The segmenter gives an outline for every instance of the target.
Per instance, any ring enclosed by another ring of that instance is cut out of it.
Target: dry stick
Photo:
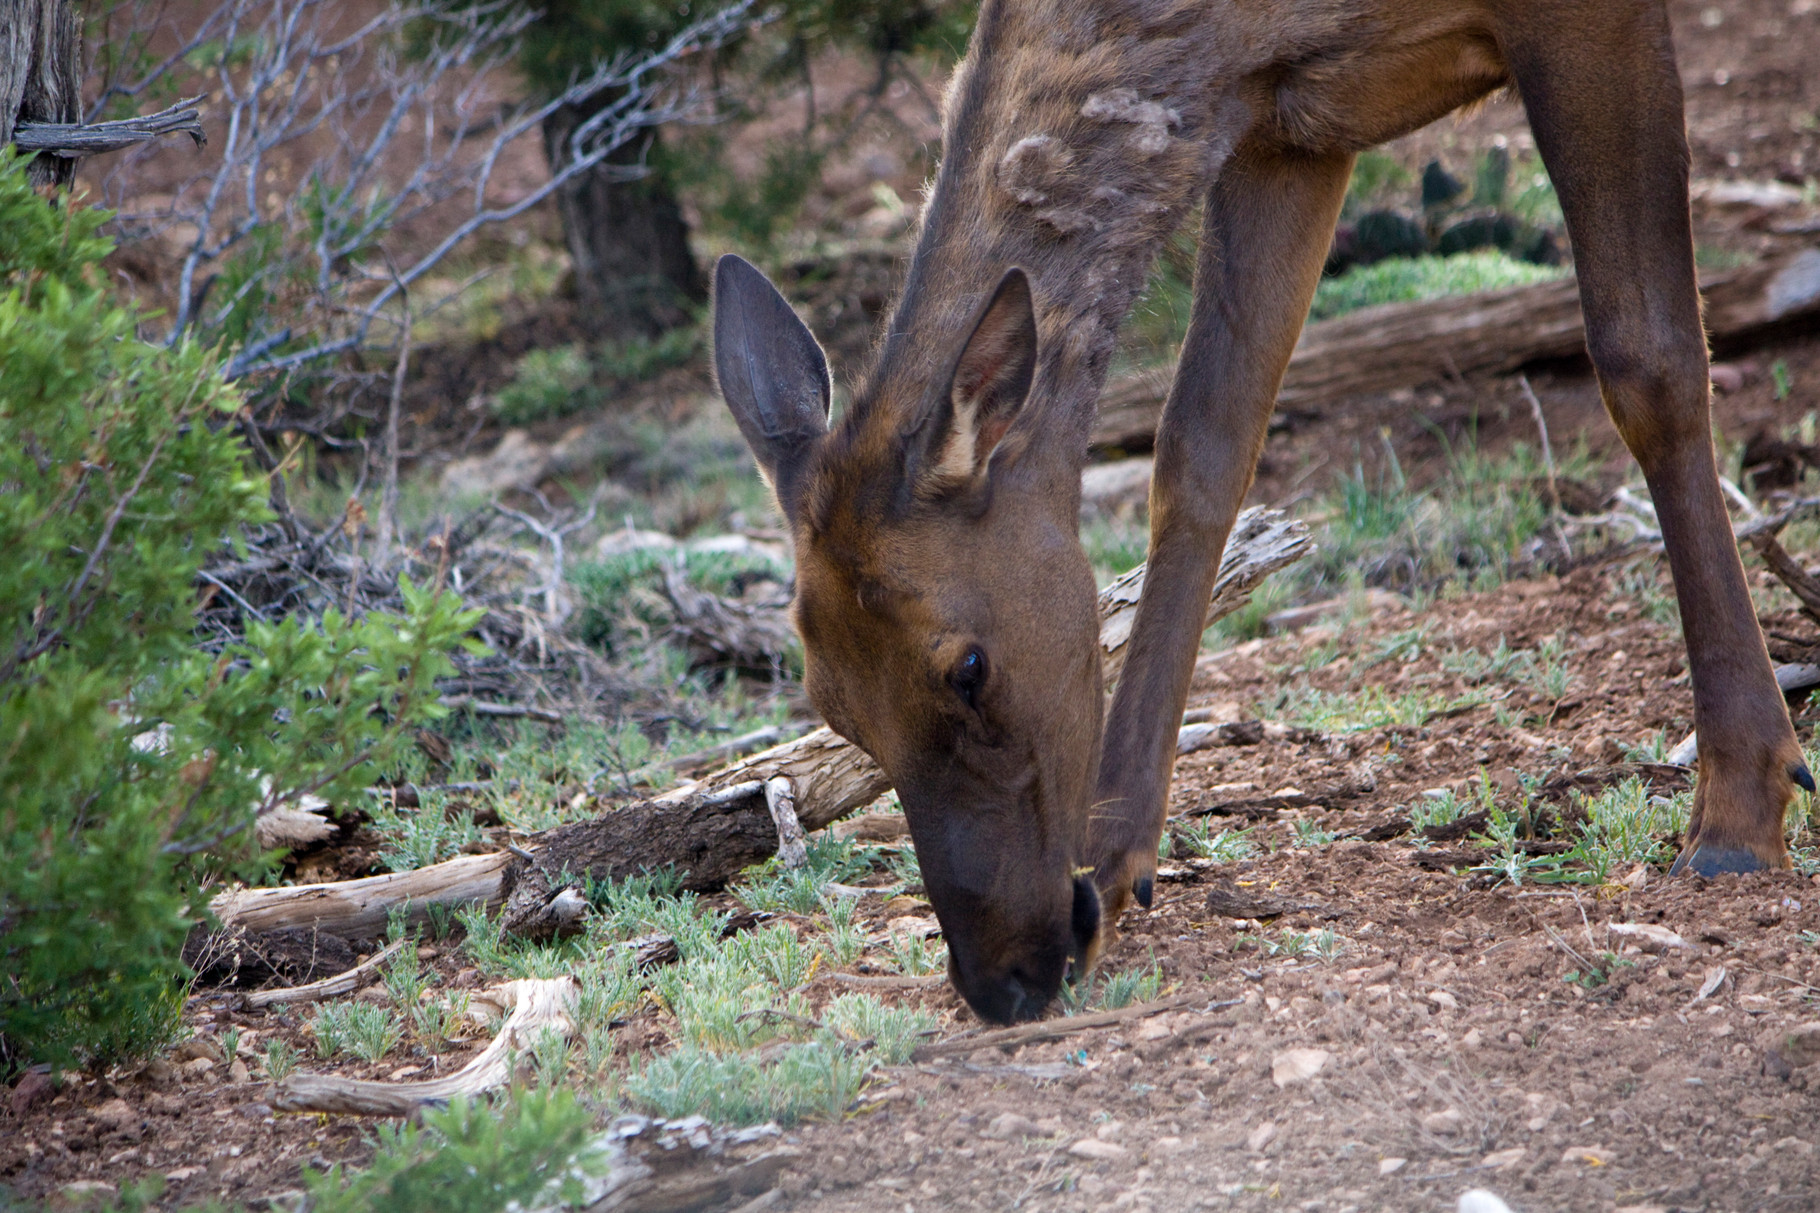
[[[429,1106],[443,1106],[456,1096],[475,1096],[505,1084],[511,1078],[514,1054],[531,1048],[545,1031],[554,1030],[566,1039],[574,1033],[580,986],[572,976],[552,979],[513,981],[500,988],[503,1001],[513,1009],[496,1036],[484,1051],[456,1073],[440,1079],[421,1082],[387,1083],[313,1075],[293,1075],[281,1083],[270,1101],[274,1109],[285,1112],[317,1112],[381,1116],[410,1116]]]
[[[1121,1024],[1187,1006],[1205,999],[1205,991],[1190,991],[1145,1003],[1095,1014],[1060,1018],[1021,1025],[918,1047],[911,1055],[911,1061],[921,1062],[946,1057],[966,1055],[986,1048],[1015,1046],[1060,1039],[1082,1032]]]
[[[381,569],[388,568],[395,531],[398,495],[399,443],[399,414],[411,350],[412,313],[408,288],[400,284],[402,312],[399,346],[388,403],[383,448],[384,467],[377,526],[378,532],[374,562]]]
[[[401,939],[355,967],[334,976],[304,985],[251,992],[245,996],[245,1005],[250,1009],[262,1008],[270,1005],[318,1001],[354,991],[367,984],[379,967],[412,941]]]
[[[805,837],[796,811],[793,784],[789,778],[780,776],[765,781],[765,796],[768,810],[777,828],[778,838],[777,859],[784,869],[799,869],[805,867],[808,861]]]

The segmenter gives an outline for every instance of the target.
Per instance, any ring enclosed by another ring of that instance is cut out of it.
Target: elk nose
[[[968,977],[959,972],[950,955],[951,978],[974,1011],[986,1020],[1002,1024],[1010,1024],[1037,1018],[1044,1012],[1057,993],[1056,989],[1043,990],[1041,984],[1014,970],[992,974],[974,974]]]

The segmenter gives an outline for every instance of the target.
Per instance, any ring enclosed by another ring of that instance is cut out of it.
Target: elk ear
[[[721,256],[716,269],[714,299],[714,359],[719,388],[768,482],[772,485],[787,516],[793,516],[800,490],[800,474],[816,444],[826,433],[832,391],[825,353],[791,307],[760,271],[736,255]]]
[[[1037,332],[1030,281],[1022,269],[1009,269],[981,311],[953,369],[945,397],[934,410],[932,475],[943,485],[972,483],[982,474],[1024,404],[1033,382],[1037,360]]]

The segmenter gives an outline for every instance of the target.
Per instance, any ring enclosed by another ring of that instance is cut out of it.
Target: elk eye
[[[953,669],[950,678],[954,689],[970,707],[977,707],[977,698],[987,679],[987,662],[984,652],[976,646],[969,649]]]

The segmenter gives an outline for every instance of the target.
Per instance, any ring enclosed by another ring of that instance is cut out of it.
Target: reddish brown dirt
[[[1202,751],[1178,763],[1177,812],[1221,804],[1248,811],[1271,850],[1222,872],[1184,867],[1159,886],[1156,910],[1128,915],[1106,965],[1116,971],[1156,961],[1171,986],[1205,999],[1168,1016],[1058,1042],[887,1072],[854,1117],[793,1132],[815,1161],[786,1179],[784,1209],[888,1209],[1448,1209],[1467,1186],[1492,1187],[1520,1213],[1567,1209],[1804,1210],[1820,1205],[1818,1068],[1791,1070],[1769,1054],[1790,1025],[1820,1018],[1820,888],[1792,873],[1672,883],[1656,872],[1641,889],[1515,888],[1421,862],[1467,844],[1345,841],[1304,851],[1291,845],[1297,816],[1344,835],[1389,820],[1431,788],[1463,788],[1487,774],[1507,804],[1519,774],[1539,778],[1588,770],[1607,781],[1625,746],[1686,728],[1691,705],[1677,636],[1649,618],[1613,568],[1380,615],[1343,637],[1336,658],[1311,669],[1336,639],[1316,632],[1241,647],[1201,666],[1194,702],[1249,717],[1290,686],[1338,691],[1376,684],[1454,699],[1468,687],[1439,666],[1438,648],[1526,647],[1562,635],[1573,685],[1557,703],[1498,683],[1506,724],[1490,705],[1414,725]],[[170,1175],[165,1205],[252,1200],[297,1187],[300,1167],[367,1157],[362,1125],[271,1114],[265,1084],[159,1064],[131,1073],[76,1077],[36,1098],[29,1078],[0,1109],[0,1188],[35,1201],[74,1181]],[[1820,169],[1813,117],[1820,104],[1820,6],[1809,0],[1673,1],[1698,177],[1811,179]],[[1455,384],[1371,401],[1273,435],[1256,499],[1282,502],[1379,451],[1386,425],[1408,468],[1438,467],[1442,441],[1417,416],[1455,438],[1472,423],[1488,447],[1534,437],[1529,412],[1510,383]],[[1730,439],[1786,428],[1815,405],[1820,345],[1810,340],[1750,351],[1743,389],[1716,399],[1716,422]],[[1582,435],[1600,452],[1620,454],[1589,377],[1572,366],[1533,377],[1559,447]],[[1406,141],[1406,157],[1467,155],[1495,135],[1521,136],[1520,112],[1502,101]],[[1595,951],[1618,950],[1606,922],[1665,925],[1691,945],[1662,954],[1625,953],[1608,983],[1591,990],[1563,979]],[[196,1029],[285,1035],[308,1056],[303,1013],[240,1013],[227,992],[203,991],[185,1012]],[[1212,914],[1206,898],[1219,880],[1308,906],[1261,927]],[[1335,959],[1265,957],[1243,935],[1329,927],[1345,942]],[[1700,214],[1701,241],[1753,253],[1778,241],[1753,215]],[[1291,1048],[1324,1048],[1332,1057],[1311,1082],[1278,1088],[1271,1059]],[[1361,668],[1376,641],[1427,625],[1424,655]],[[920,995],[954,1033],[978,1028],[948,989]],[[627,1026],[623,1048],[660,1044],[664,1025],[647,1011]],[[1034,1121],[1034,1136],[995,1137],[988,1129],[1006,1111]],[[434,960],[442,984],[474,984],[454,953]],[[1768,367],[1784,359],[1796,391],[1777,402]],[[1068,1152],[1087,1138],[1125,1151],[1100,1161]],[[368,1078],[396,1074],[397,1061],[335,1069]],[[1298,789],[1313,806],[1271,809],[1269,796]],[[874,311],[883,293],[868,284],[860,309]],[[460,1065],[472,1042],[435,1064]]]

